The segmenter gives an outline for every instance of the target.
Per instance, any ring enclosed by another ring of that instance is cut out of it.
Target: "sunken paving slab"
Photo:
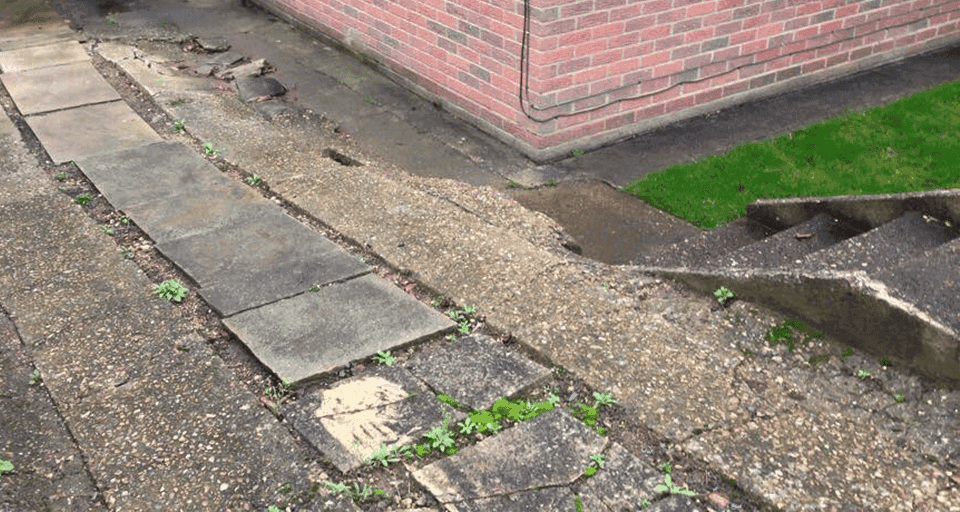
[[[132,211],[135,205],[153,202],[159,199],[196,190],[225,188],[239,185],[232,181],[209,162],[187,147],[177,142],[159,142],[98,155],[94,158],[82,158],[75,160],[77,165],[115,208]]]
[[[452,330],[456,326],[449,319],[411,297],[378,276],[367,275],[358,278],[324,287],[315,293],[309,292],[224,319],[225,325],[244,342],[255,356],[283,380],[296,383],[345,365],[352,361]]]
[[[103,102],[121,100],[120,96],[88,60],[58,66],[33,69],[14,73],[3,73],[0,78],[20,111],[24,116]]]
[[[472,335],[429,352],[421,352],[405,365],[412,373],[429,384],[431,388],[449,396],[464,405],[477,410],[488,408],[500,397],[511,397],[542,382],[550,377],[550,370],[514,352],[488,336]]]
[[[610,448],[605,454],[605,463],[602,469],[593,477],[588,480],[583,489],[585,493],[596,496],[608,507],[612,510],[641,510],[644,499],[654,502],[660,494],[655,491],[656,485],[663,483],[664,475],[658,471],[644,464],[619,444],[613,443]]]
[[[89,61],[90,58],[85,49],[76,41],[65,41],[59,43],[0,52],[0,72],[7,73],[14,73],[34,69],[85,61]]]
[[[332,388],[313,390],[284,409],[296,429],[334,463],[340,471],[347,472],[357,468],[376,450],[383,446],[406,445],[417,441],[426,432],[443,421],[443,405],[427,387],[404,369],[397,367],[377,367],[369,372],[336,383]]]
[[[258,217],[239,221],[195,235],[158,244],[157,248],[201,285],[200,293],[208,303],[223,315],[227,316],[304,292],[313,285],[323,285],[351,278],[369,272],[369,267],[333,243],[284,213],[278,206],[271,209],[260,209]]]
[[[450,512],[577,512],[581,511],[598,512],[615,512],[607,507],[602,502],[592,495],[583,495],[578,497],[566,487],[557,487],[522,492],[489,498],[446,504],[444,510]]]
[[[55,164],[60,164],[104,153],[162,141],[161,137],[125,103],[119,101],[82,107],[27,117],[27,122]]]
[[[568,485],[580,477],[589,463],[589,457],[604,450],[607,440],[563,410],[555,409],[465,449],[459,453],[426,466],[411,475],[442,503],[457,502],[487,498],[553,486]]]

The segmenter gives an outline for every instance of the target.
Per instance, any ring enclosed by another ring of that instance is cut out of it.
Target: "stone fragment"
[[[267,77],[244,77],[236,79],[239,99],[244,102],[255,101],[262,101],[267,99],[285,94],[286,89],[280,82],[273,78]]]
[[[265,59],[259,59],[249,63],[230,68],[226,70],[215,73],[214,76],[219,79],[224,80],[237,79],[239,78],[260,76],[263,72],[266,66],[266,62]]]

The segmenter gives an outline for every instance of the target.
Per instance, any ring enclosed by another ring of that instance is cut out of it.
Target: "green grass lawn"
[[[758,199],[775,198],[891,193],[960,187],[960,82],[952,82],[919,93],[883,107],[851,112],[778,138],[737,147],[724,155],[708,157],[694,163],[675,166],[647,175],[623,189],[650,204],[705,229],[712,228],[743,217],[748,204]]]

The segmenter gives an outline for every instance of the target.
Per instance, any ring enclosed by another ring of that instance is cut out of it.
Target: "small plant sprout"
[[[207,142],[202,145],[204,153],[208,156],[213,156],[217,155],[221,152],[215,148],[211,142]]]
[[[594,454],[589,457],[590,463],[584,472],[584,476],[588,478],[593,476],[597,473],[599,469],[603,467],[604,463],[604,458],[602,454]]]
[[[133,253],[129,247],[130,246],[121,246],[121,252],[124,258],[128,259],[132,259],[134,257]]]
[[[869,377],[870,377],[870,371],[865,369],[858,369],[856,373],[856,376],[861,379],[865,379]]]
[[[672,469],[672,463],[666,462],[657,466],[664,472],[664,482],[655,487],[656,492],[661,493],[678,494],[688,496],[693,496],[697,494],[696,492],[685,489],[674,484],[673,482],[671,473]]]
[[[114,234],[114,229],[111,227],[107,225],[101,225],[100,227],[103,232],[107,235],[109,236],[113,236]]]
[[[256,186],[259,185],[262,181],[261,177],[260,177],[256,174],[251,174],[246,177],[246,182],[252,186]]]
[[[180,303],[188,294],[188,289],[176,280],[166,280],[155,286],[154,291],[156,295],[168,301]]]
[[[308,289],[309,292],[315,293],[319,292],[320,288],[319,285],[315,284]]]
[[[454,448],[455,442],[448,427],[450,418],[445,408],[443,411],[444,419],[442,424],[435,427],[426,433],[424,437],[430,441],[430,447],[442,452],[448,452]]]
[[[12,472],[14,469],[14,465],[11,461],[0,459],[0,475],[7,472]]]
[[[118,212],[119,214],[119,222],[124,225],[128,225],[130,221],[130,217],[126,215],[126,214],[122,212]]]
[[[57,181],[62,182],[68,177],[67,173],[63,172],[59,172],[61,173],[58,173],[54,176]]]
[[[721,286],[713,293],[720,304],[724,304],[730,299],[734,298],[734,294],[727,288],[723,286]]]
[[[583,151],[582,149],[576,148],[571,151],[571,157],[576,158],[577,158],[583,155]]]
[[[894,398],[897,403],[903,403],[905,399],[904,393],[902,392],[899,392],[895,393]]]
[[[544,186],[549,187],[555,187],[558,185],[558,181],[556,179],[550,178],[552,179],[549,179],[544,182]]]
[[[74,201],[77,204],[81,206],[85,206],[91,202],[91,198],[87,195],[85,194],[81,194],[76,197]]]
[[[853,349],[849,348],[842,352],[840,356],[842,360],[845,360],[850,357],[853,356],[854,352]]]
[[[175,120],[172,124],[174,131],[179,132],[184,132],[185,130],[185,125],[184,121],[180,120]]]
[[[892,362],[890,358],[886,357],[882,357],[879,362],[881,366],[887,367],[892,366]]]
[[[442,295],[438,295],[438,296],[432,299],[431,304],[433,307],[438,308],[443,304],[444,298]]]
[[[468,315],[470,315],[476,312],[476,308],[473,306],[467,305],[458,310],[449,311],[448,316],[453,320],[459,324],[458,332],[464,335],[469,334],[471,330],[470,320]]]
[[[42,377],[41,377],[39,369],[34,369],[31,375],[30,381],[29,382],[31,386],[35,386],[42,382]]]
[[[375,359],[377,363],[382,365],[389,366],[393,366],[397,362],[397,358],[390,353],[390,351],[380,351],[375,355]]]
[[[381,444],[380,448],[375,450],[368,459],[361,459],[366,463],[374,465],[381,465],[386,467],[391,463],[395,463],[400,461],[402,457],[412,458],[413,454],[410,446],[400,445],[391,447],[385,444]]]
[[[597,406],[609,406],[615,404],[616,401],[611,393],[607,393],[596,391],[594,391],[593,394],[594,399]]]

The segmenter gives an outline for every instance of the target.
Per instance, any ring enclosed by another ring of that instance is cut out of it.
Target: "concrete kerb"
[[[847,219],[861,226],[874,228],[891,221],[908,211],[915,211],[927,214],[938,218],[950,220],[960,226],[960,189],[953,188],[916,192],[856,196],[814,197],[760,200],[748,205],[746,210],[748,218],[779,229],[784,229],[804,222],[820,212]]]
[[[869,278],[862,272],[843,272],[825,271],[809,274],[793,271],[720,269],[714,270],[679,268],[643,268],[648,271],[679,281],[704,294],[712,294],[720,285],[730,288],[738,298],[765,304],[784,312],[802,317],[824,332],[855,342],[858,348],[881,357],[891,357],[934,379],[960,379],[960,336],[950,328],[909,304],[895,298],[888,293],[884,284]]]

